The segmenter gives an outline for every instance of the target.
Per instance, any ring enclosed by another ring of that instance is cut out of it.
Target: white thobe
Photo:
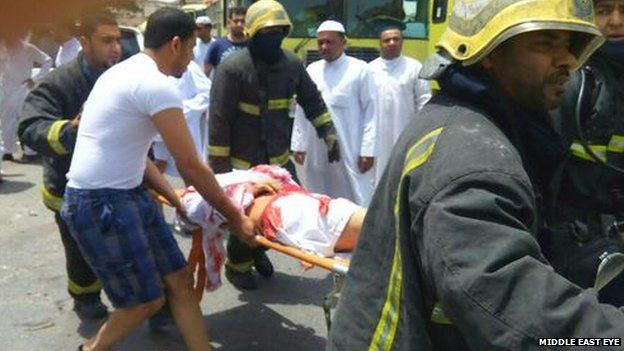
[[[173,78],[175,84],[179,90],[183,99],[183,111],[199,157],[204,161],[207,161],[208,130],[207,115],[207,111],[209,107],[211,83],[204,73],[202,68],[191,60],[186,71],[181,78],[177,79]],[[177,176],[179,173],[175,166],[175,161],[168,151],[159,135],[154,144],[154,155],[156,159],[167,161],[166,173]]]
[[[428,81],[418,78],[422,66],[420,62],[409,57],[401,56],[395,59],[387,60],[380,57],[369,63],[369,67],[372,72],[377,93],[376,98],[377,115],[378,115],[376,146],[375,173],[375,185],[377,184],[390,157],[393,147],[399,136],[409,122],[431,97],[431,89]]]
[[[302,109],[298,106],[296,114],[291,145],[292,151],[306,151],[306,157],[303,166],[297,165],[297,174],[307,189],[313,192],[326,194],[332,197],[344,197],[362,206],[367,206],[373,193],[373,171],[370,170],[363,174],[359,171],[359,157],[374,157],[376,126],[376,113],[373,80],[365,61],[344,55],[331,62],[320,60],[309,65],[307,70],[319,89],[331,115],[339,138],[341,157],[340,162],[328,163],[327,149],[322,139],[318,138],[312,125],[306,120]]]
[[[32,79],[36,82],[40,80],[44,75],[48,73],[52,65],[52,59],[46,54],[35,46],[25,41],[20,41],[12,46],[7,46],[3,49],[2,68],[2,74],[0,74],[0,90],[2,90],[2,98],[0,102],[0,121],[2,153],[13,153],[17,151],[17,146],[18,138],[17,133],[18,121],[22,106],[27,94],[30,89],[27,83],[27,79]],[[38,64],[40,68],[34,69],[34,64]]]
[[[203,41],[199,38],[197,38],[196,44],[193,50],[194,56],[194,61],[203,69],[205,61],[206,55],[210,46],[215,40],[213,37],[209,42],[205,42]]]
[[[74,37],[63,43],[60,47],[56,55],[55,62],[55,67],[58,67],[71,61],[77,57],[79,53],[82,49],[81,45],[78,39]]]

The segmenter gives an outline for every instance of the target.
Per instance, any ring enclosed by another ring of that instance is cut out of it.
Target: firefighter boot
[[[74,305],[73,309],[80,319],[100,319],[104,318],[108,315],[108,311],[106,306],[100,300],[99,295],[95,298],[85,299],[74,299]]]
[[[274,267],[263,249],[255,256],[254,261],[254,266],[256,270],[259,274],[265,278],[270,278],[274,272]]]

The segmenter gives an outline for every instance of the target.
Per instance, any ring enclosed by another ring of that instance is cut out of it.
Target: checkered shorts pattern
[[[102,283],[104,289],[115,308],[131,307],[154,300],[164,295],[163,276],[185,267],[187,263],[169,227],[165,221],[156,203],[144,186],[128,190],[122,189],[79,189],[67,188],[61,215],[67,223],[86,260]]]

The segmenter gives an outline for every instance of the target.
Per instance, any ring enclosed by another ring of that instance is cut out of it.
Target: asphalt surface
[[[66,291],[65,263],[62,245],[52,214],[42,203],[40,194],[42,171],[39,163],[24,164],[3,161],[4,182],[0,186],[0,301],[0,350],[22,351],[39,350],[75,350],[80,343],[94,335],[102,321],[80,321],[72,310],[73,302]],[[213,345],[216,350],[322,350],[326,342],[327,332],[322,305],[323,297],[333,288],[332,277],[325,271],[317,268],[304,272],[299,262],[282,254],[268,252],[275,267],[275,274],[270,280],[260,279],[260,290],[242,292],[235,290],[223,276],[224,285],[217,291],[205,294],[201,304],[205,324],[210,332]],[[180,333],[173,326],[160,333],[152,333],[145,323],[114,350],[166,351],[185,350]],[[175,236],[187,254],[191,243],[190,237]],[[104,297],[105,304],[110,305]]]

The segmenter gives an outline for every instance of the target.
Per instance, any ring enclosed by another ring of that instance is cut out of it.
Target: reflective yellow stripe
[[[377,326],[370,345],[369,346],[369,351],[387,351],[392,349],[394,343],[400,317],[400,310],[403,282],[402,261],[400,240],[401,224],[400,220],[402,211],[401,206],[401,195],[403,192],[404,181],[411,171],[426,163],[433,152],[437,138],[442,131],[442,127],[429,133],[419,140],[413,147],[409,149],[404,162],[404,167],[398,189],[398,194],[395,206],[395,225],[396,229],[395,238],[395,248],[391,273],[389,280],[389,285],[386,300]]]
[[[247,103],[243,102],[239,102],[238,105],[239,110],[248,114],[256,116],[260,116],[260,107],[257,105]]]
[[[60,211],[61,208],[63,203],[63,198],[61,197],[56,196],[52,194],[44,187],[42,189],[43,202],[45,206],[54,211]]]
[[[279,156],[273,157],[270,158],[269,161],[270,164],[283,166],[284,165],[289,161],[290,153],[291,152],[287,151],[285,153]]]
[[[332,118],[330,113],[328,112],[326,112],[316,117],[312,122],[312,123],[315,127],[319,127],[327,123],[332,121]]]
[[[445,324],[449,325],[454,323],[446,316],[446,315],[440,303],[441,302],[436,302],[433,308],[431,315],[431,322],[438,324]]]
[[[230,156],[230,147],[221,146],[209,145],[209,150],[210,156],[222,157],[226,157]]]
[[[294,99],[270,99],[268,102],[268,109],[271,110],[276,110],[289,109],[293,100]]]
[[[230,159],[232,167],[236,169],[242,170],[246,170],[250,168],[251,167],[251,163],[247,161],[238,158],[232,157]]]
[[[433,138],[434,144],[440,134],[444,128],[438,128],[429,133],[422,138],[413,146],[409,149],[406,155],[405,159],[408,160],[412,159],[414,154],[421,154],[426,151],[429,147],[430,143],[428,142]],[[403,175],[404,177],[406,173],[404,171]],[[404,170],[407,170],[407,166]]]
[[[228,260],[225,264],[226,267],[236,272],[246,272],[250,270],[253,265],[254,261],[252,260],[247,261],[239,263],[232,263],[232,262]]]
[[[620,153],[624,152],[624,136],[620,135],[612,135],[612,136],[607,148],[609,152],[616,152]]]
[[[50,146],[56,153],[60,155],[64,155],[68,153],[67,149],[63,145],[60,140],[60,133],[64,125],[68,124],[70,120],[63,120],[61,121],[57,121],[52,124],[47,136],[47,141]]]
[[[68,290],[72,293],[77,295],[100,292],[102,288],[100,281],[98,280],[88,286],[85,287],[81,286],[74,282],[70,279],[68,279]]]
[[[594,162],[596,161],[593,155],[587,153],[583,145],[579,142],[573,142],[570,148],[574,156],[575,156],[588,161]],[[589,145],[589,147],[602,161],[606,161],[607,157],[606,158],[607,146],[603,145]]]

